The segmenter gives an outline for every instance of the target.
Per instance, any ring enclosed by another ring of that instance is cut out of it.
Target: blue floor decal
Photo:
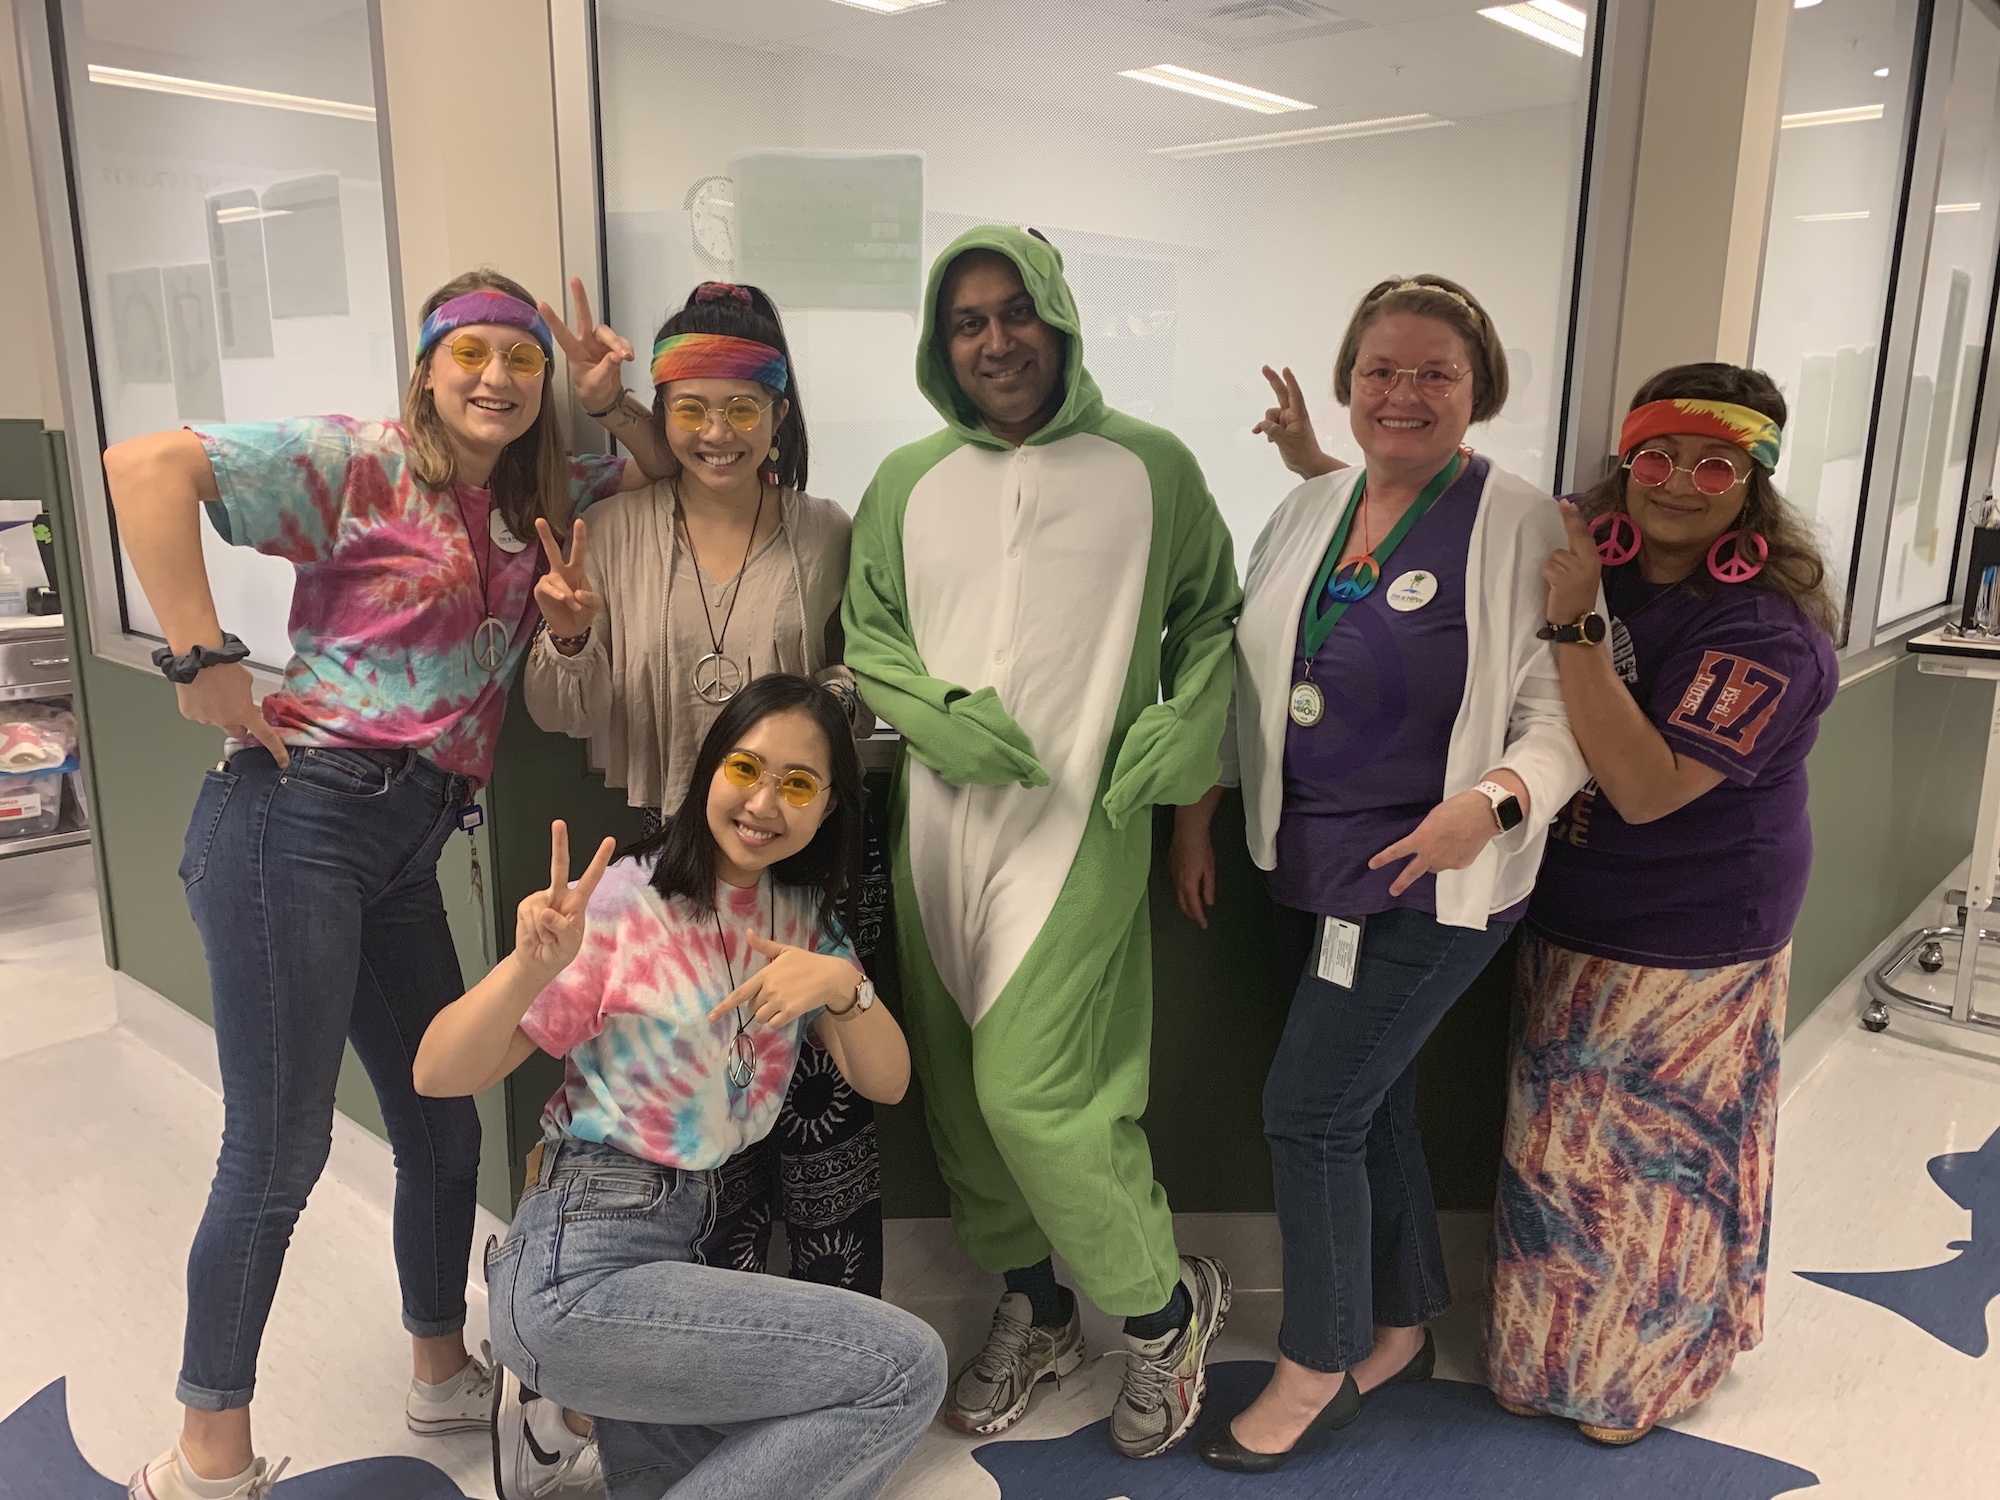
[[[1910,1270],[1863,1272],[1797,1272],[1801,1278],[1874,1303],[1896,1313],[1951,1348],[1977,1359],[1988,1350],[1987,1307],[2000,1291],[2000,1130],[1996,1130],[1976,1152],[1954,1152],[1931,1158],[1927,1167],[1934,1182],[1957,1204],[1971,1213],[1971,1240],[1950,1242],[1945,1248],[1960,1252],[1950,1261]]]
[[[1272,1476],[1240,1476],[1209,1469],[1185,1445],[1160,1459],[1137,1463],[1116,1454],[1103,1421],[1060,1439],[989,1442],[973,1455],[998,1483],[1004,1500],[1222,1500],[1226,1497],[1290,1500],[1338,1496],[1343,1500],[1601,1500],[1764,1500],[1819,1483],[1815,1473],[1757,1454],[1662,1428],[1632,1448],[1614,1450],[1590,1443],[1568,1421],[1523,1419],[1501,1412],[1484,1386],[1435,1380],[1385,1390],[1372,1398],[1362,1419]],[[1260,1361],[1211,1365],[1206,1422],[1240,1410],[1261,1387],[1272,1367]]]
[[[125,1500],[126,1484],[109,1480],[93,1469],[76,1448],[66,1406],[66,1383],[59,1378],[0,1422],[0,1500]],[[272,1500],[466,1500],[464,1493],[446,1474],[426,1462],[409,1457],[377,1457],[283,1478],[274,1489]]]

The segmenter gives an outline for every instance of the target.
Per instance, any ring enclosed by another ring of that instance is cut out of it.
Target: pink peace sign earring
[[[1633,559],[1640,552],[1641,538],[1635,523],[1623,512],[1609,511],[1597,517],[1591,524],[1590,528],[1601,562],[1607,566],[1619,566]]]
[[[1762,537],[1754,532],[1731,530],[1718,537],[1707,554],[1707,568],[1713,578],[1722,583],[1747,583],[1759,574],[1768,558],[1768,545]]]

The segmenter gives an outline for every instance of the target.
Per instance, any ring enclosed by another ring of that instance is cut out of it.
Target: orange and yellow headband
[[[1781,427],[1763,413],[1735,403],[1677,398],[1651,402],[1630,411],[1621,428],[1619,452],[1627,456],[1648,439],[1670,435],[1692,435],[1717,438],[1740,447],[1767,472],[1774,471],[1780,456]]]

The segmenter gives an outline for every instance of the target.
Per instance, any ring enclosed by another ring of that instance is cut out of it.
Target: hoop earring
[[[1712,577],[1723,583],[1746,583],[1760,574],[1769,554],[1768,543],[1756,532],[1731,530],[1717,537],[1707,555],[1707,568]],[[1722,556],[1725,546],[1731,547],[1728,557]]]
[[[1630,561],[1637,556],[1641,548],[1641,537],[1636,525],[1625,512],[1609,511],[1597,517],[1590,526],[1600,560],[1605,566],[1618,566]]]

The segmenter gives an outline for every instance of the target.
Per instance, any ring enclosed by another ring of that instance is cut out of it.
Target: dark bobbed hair
[[[784,712],[803,712],[820,730],[828,745],[833,806],[807,846],[770,867],[771,876],[780,884],[819,890],[818,925],[827,938],[836,940],[852,929],[852,906],[862,848],[865,791],[859,757],[846,716],[832,694],[804,677],[776,672],[753,680],[726,704],[698,749],[688,791],[660,831],[621,850],[618,859],[659,857],[650,882],[665,900],[681,899],[702,915],[715,910],[716,845],[707,820],[708,793],[721,761],[765,718]]]
[[[1345,332],[1334,362],[1334,394],[1342,407],[1351,405],[1353,369],[1363,336],[1373,323],[1391,312],[1407,312],[1441,321],[1462,335],[1471,356],[1474,387],[1471,421],[1485,422],[1500,414],[1509,395],[1509,374],[1504,348],[1492,319],[1475,297],[1462,285],[1439,275],[1424,273],[1409,278],[1393,277],[1377,283],[1360,300]]]
[[[570,518],[570,463],[567,444],[545,368],[537,417],[526,432],[503,448],[487,481],[492,501],[516,537],[533,537],[535,519],[546,518],[557,531],[565,530]],[[436,346],[417,357],[402,403],[402,416],[411,468],[420,482],[432,490],[449,490],[457,481],[457,456],[426,379]],[[519,283],[490,268],[481,267],[451,279],[424,300],[418,324],[446,302],[475,291],[493,290],[535,307],[536,298]]]
[[[787,403],[786,415],[774,431],[774,443],[780,455],[775,467],[778,484],[803,494],[808,481],[808,438],[798,386],[797,371],[776,305],[761,288],[746,285],[739,288],[748,295],[748,302],[709,290],[718,284],[703,283],[695,288],[682,308],[667,318],[655,335],[655,342],[675,334],[698,333],[726,335],[767,344],[779,350],[787,360],[787,387],[771,394]],[[656,387],[652,423],[663,444],[666,439],[666,402],[663,387]]]
[[[1788,598],[1814,627],[1830,638],[1837,638],[1843,611],[1827,586],[1828,571],[1810,527],[1777,490],[1768,471],[1752,461],[1743,506],[1735,527],[1762,536],[1770,552],[1761,570],[1747,585]],[[1762,371],[1722,362],[1700,362],[1669,367],[1646,380],[1633,395],[1628,411],[1658,400],[1685,399],[1726,402],[1747,407],[1784,426],[1789,406],[1774,381]],[[1612,511],[1626,511],[1628,472],[1622,465],[1633,456],[1627,452],[1610,472],[1583,495],[1579,503],[1586,521]],[[1705,568],[1698,568],[1685,585],[1698,594],[1712,593],[1715,586]]]

